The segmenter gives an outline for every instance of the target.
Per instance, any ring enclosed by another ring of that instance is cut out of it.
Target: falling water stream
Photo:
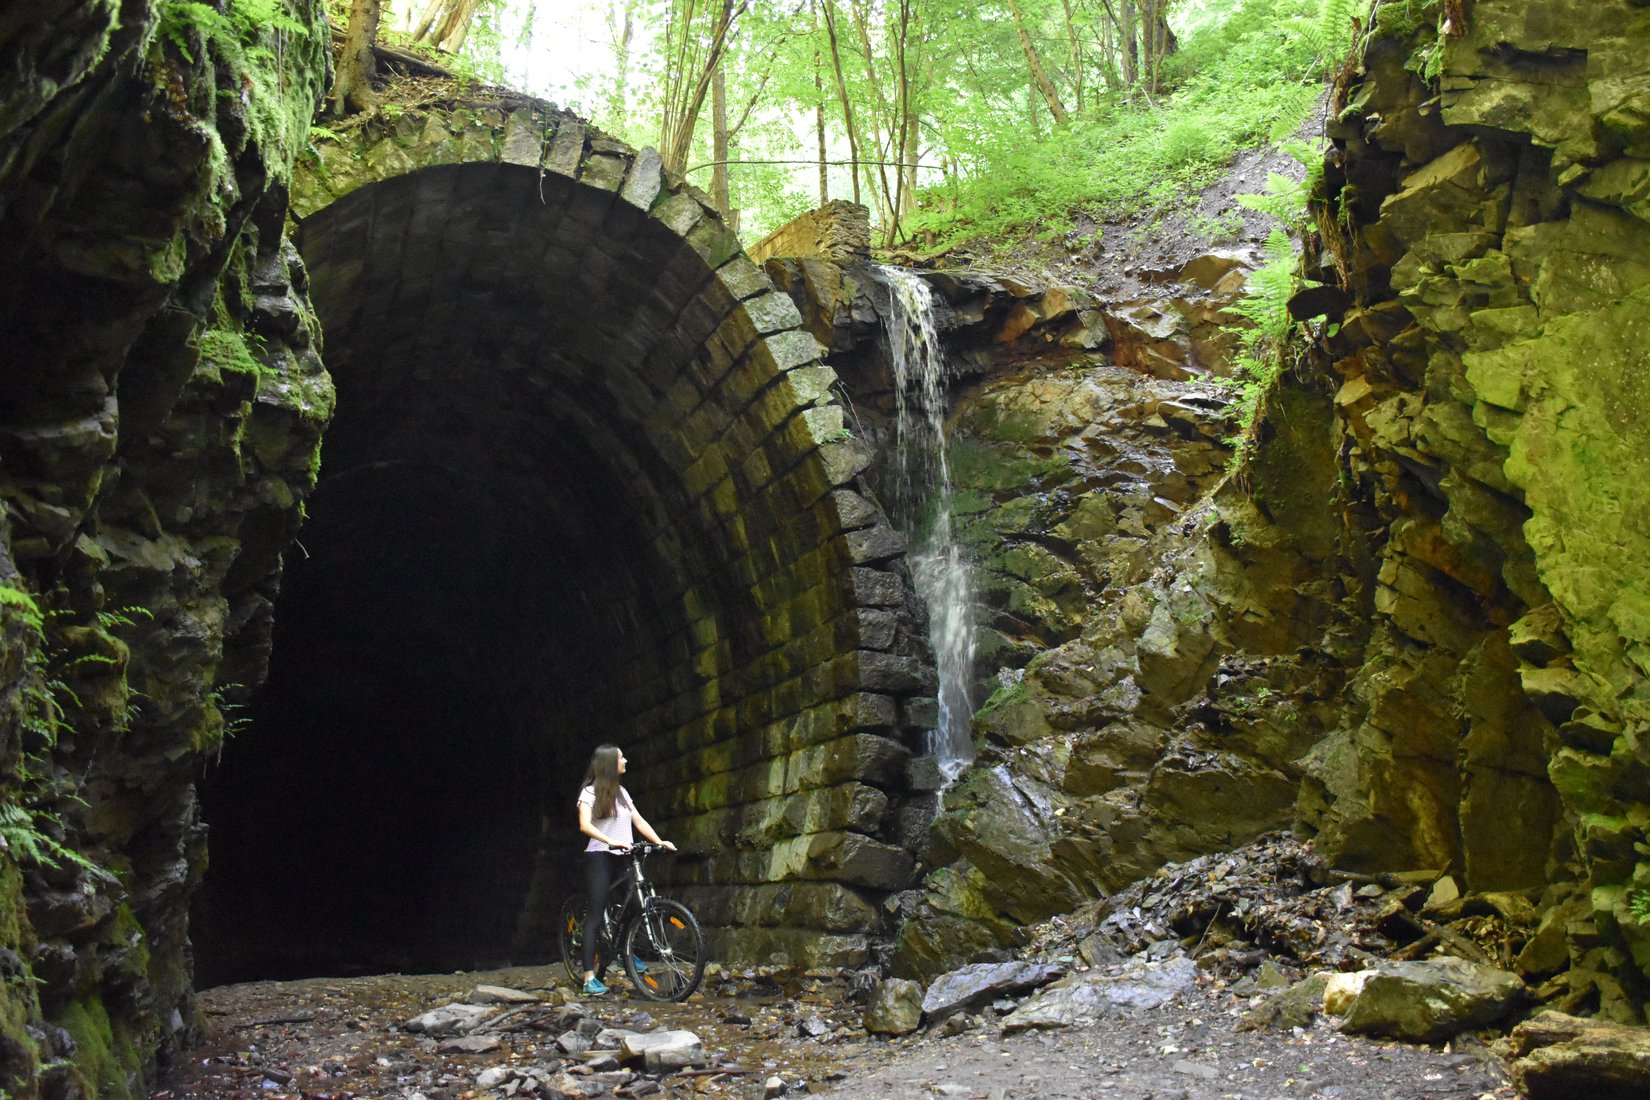
[[[891,308],[884,324],[896,386],[896,482],[893,496],[895,513],[911,538],[910,560],[915,585],[929,612],[930,636],[938,673],[938,722],[929,746],[947,778],[954,778],[974,755],[970,731],[972,666],[976,648],[972,571],[954,527],[954,497],[944,436],[946,361],[937,337],[931,290],[923,280],[903,269],[878,267],[878,276],[890,290]]]

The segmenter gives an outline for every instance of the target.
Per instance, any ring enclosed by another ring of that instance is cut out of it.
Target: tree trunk
[[[890,183],[887,170],[888,162],[896,156],[900,132],[894,108],[890,103],[876,72],[874,49],[870,32],[872,13],[868,5],[857,1],[852,6],[853,19],[863,52],[865,76],[872,93],[871,129],[877,156],[866,164],[867,179],[876,195],[879,222],[884,227],[884,244],[891,244],[897,228],[896,189]],[[887,122],[886,137],[883,129]]]
[[[1034,86],[1042,95],[1057,124],[1064,125],[1067,121],[1067,112],[1041,61],[1040,56],[1029,34],[1017,0],[1009,0],[1009,5]]]
[[[370,109],[376,105],[377,98],[371,83],[376,69],[373,48],[377,40],[382,10],[382,0],[353,0],[348,27],[332,92],[333,113],[341,117]]]
[[[1083,46],[1075,20],[1071,0],[1062,0],[1069,53],[1072,67],[1076,111],[1080,116],[1083,112],[1085,87]]]
[[[1135,0],[1120,0],[1121,15],[1118,21],[1118,34],[1123,84],[1126,89],[1133,90],[1139,84],[1138,51],[1136,32],[1136,9]]]
[[[829,193],[827,163],[828,156],[826,126],[826,117],[822,79],[820,73],[823,58],[816,49],[814,77],[816,93],[816,107],[815,116],[818,157],[818,182],[819,204],[821,208],[829,202]]]
[[[730,202],[728,166],[730,147],[727,114],[724,68],[719,59],[713,70],[712,81],[712,128],[713,132],[712,149],[713,160],[712,171],[712,196],[715,207],[722,214],[730,229],[736,229],[736,221]]]
[[[1178,49],[1178,43],[1167,21],[1168,0],[1141,0],[1141,39],[1144,54],[1142,80],[1153,95],[1161,90],[1160,73],[1162,60]]]
[[[920,142],[920,133],[919,118],[913,113],[907,116],[904,149],[902,156],[904,163],[904,176],[902,214],[915,210],[917,183],[917,170]]]
[[[1114,93],[1126,87],[1122,82],[1118,64],[1119,46],[1120,39],[1117,33],[1117,17],[1110,0],[1103,0],[1107,18],[1100,23],[1100,56],[1101,72],[1108,90]]]
[[[449,52],[456,52],[462,45],[473,22],[480,0],[432,0],[414,31],[413,36],[415,42],[431,45]]]
[[[831,50],[839,101],[842,106],[850,151],[850,168],[853,185],[853,201],[857,204],[862,202],[859,175],[859,145],[851,101],[846,88],[840,54],[833,0],[822,0],[829,43]]]
[[[610,13],[610,19],[617,15],[622,22],[617,21],[609,23],[615,66],[614,86],[608,98],[608,123],[614,132],[623,133],[628,127],[628,74],[634,37],[634,11],[637,0],[626,0],[620,12]]]
[[[661,124],[660,152],[667,170],[679,174],[685,171],[697,123],[715,72],[719,69],[733,23],[744,10],[750,0],[740,0],[736,8],[733,0],[723,0],[708,30],[706,46],[702,54],[694,41],[693,4],[689,2],[680,14],[675,41],[667,46],[667,64],[674,64],[665,112]]]

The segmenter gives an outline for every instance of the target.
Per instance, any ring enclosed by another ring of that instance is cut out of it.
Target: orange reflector
[[[670,923],[677,928],[684,928],[685,924],[678,918],[672,916],[670,919]]]

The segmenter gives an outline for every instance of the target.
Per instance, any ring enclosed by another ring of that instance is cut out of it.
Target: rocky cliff
[[[0,239],[9,290],[0,303],[0,501],[0,792],[5,796],[0,865],[0,1085],[10,1096],[135,1096],[158,1060],[195,1036],[186,907],[206,861],[193,781],[227,733],[226,713],[264,663],[280,554],[296,530],[332,399],[298,260],[283,236],[286,184],[316,105],[326,66],[319,2],[294,4],[295,18],[255,26],[205,6],[42,1],[0,19],[0,49],[8,76],[0,103]]]
[[[1215,313],[1236,291],[1227,260],[1214,256],[1179,273],[1180,299],[1066,302],[1073,325],[1051,324],[1064,294],[938,273],[930,279],[951,307],[943,325],[956,362],[953,454],[990,616],[980,670],[991,695],[975,719],[981,759],[947,794],[926,854],[924,889],[907,897],[895,969],[921,975],[1015,941],[1021,925],[1150,874],[1164,863],[1290,826],[1313,836],[1323,856],[1350,871],[1431,871],[1499,913],[1538,912],[1503,955],[1553,999],[1633,1018],[1644,1000],[1646,867],[1643,792],[1646,660],[1644,482],[1646,161],[1646,15],[1641,5],[1481,2],[1473,5],[1380,4],[1358,64],[1337,86],[1308,272],[1320,285],[1297,302],[1314,320],[1264,404],[1248,459],[1224,478],[1233,430]],[[769,264],[809,308],[860,402],[887,389],[864,339],[864,275],[833,284],[828,264],[804,259]]]
[[[1650,865],[1645,863],[1645,733],[1650,722],[1645,481],[1650,459],[1642,416],[1650,401],[1645,248],[1650,242],[1650,12],[1631,2],[1532,4],[1482,0],[1467,7],[1384,4],[1360,74],[1340,111],[1318,212],[1324,245],[1317,276],[1346,290],[1351,304],[1320,352],[1333,388],[1339,484],[1365,519],[1373,553],[1372,636],[1352,676],[1348,718],[1313,750],[1299,809],[1327,853],[1346,862],[1450,866],[1476,891],[1529,890],[1543,918],[1517,962],[1532,977],[1564,971],[1548,992],[1631,1019],[1645,1000],[1650,930],[1643,917]]]

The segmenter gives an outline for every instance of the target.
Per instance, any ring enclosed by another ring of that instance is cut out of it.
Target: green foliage
[[[1650,888],[1640,886],[1630,890],[1627,896],[1627,909],[1629,920],[1640,927],[1650,926]]]
[[[192,0],[160,0],[155,41],[168,47],[187,64],[212,71],[211,81],[228,86],[216,88],[216,105],[190,101],[188,85],[162,47],[153,47],[151,60],[158,84],[177,110],[199,113],[214,144],[212,174],[221,181],[231,172],[212,114],[237,105],[244,110],[246,131],[279,179],[288,179],[295,157],[302,151],[314,108],[310,88],[293,80],[300,71],[317,80],[324,69],[323,44],[306,23],[310,0],[220,0],[215,4]]]
[[[1018,119],[997,124],[979,118],[943,127],[946,144],[963,168],[962,178],[924,190],[912,226],[945,243],[980,235],[1013,234],[1063,212],[1081,210],[1098,216],[1151,206],[1172,207],[1217,176],[1237,151],[1266,142],[1290,140],[1322,98],[1324,76],[1351,48],[1359,0],[1246,0],[1213,12],[1185,37],[1182,50],[1164,63],[1172,94],[1151,103],[1115,96],[1102,99],[1071,124],[1040,139],[1029,139]],[[1295,207],[1298,184],[1271,194],[1275,207]]]
[[[1032,696],[1021,678],[1010,682],[1000,684],[975,713],[975,718],[983,718],[998,710],[1031,700]]]
[[[46,642],[45,628],[50,618],[30,593],[9,584],[0,584],[0,619],[11,619],[23,627],[28,637],[27,669],[21,692],[22,710],[19,723],[26,736],[23,754],[14,766],[15,789],[0,791],[0,846],[14,861],[56,868],[72,864],[96,878],[112,881],[114,876],[60,840],[66,826],[51,804],[63,800],[52,781],[49,755],[69,727],[65,702],[78,707],[79,701],[61,677],[51,671],[52,655]],[[100,654],[83,654],[59,660],[67,669],[96,661]],[[131,620],[117,611],[112,618]]]
[[[1266,262],[1249,275],[1245,296],[1227,310],[1247,323],[1226,328],[1239,338],[1239,353],[1234,357],[1235,383],[1241,392],[1235,405],[1238,433],[1230,442],[1237,446],[1234,463],[1242,461],[1252,440],[1259,409],[1264,397],[1283,369],[1285,352],[1294,326],[1287,306],[1297,287],[1298,252],[1293,240],[1282,227],[1273,229],[1265,245]]]
[[[9,611],[19,619],[30,631],[38,633],[44,625],[44,616],[35,598],[28,592],[8,584],[0,583],[0,611]]]
[[[1441,0],[1387,0],[1376,9],[1373,30],[1381,37],[1411,44],[1413,50],[1405,67],[1435,84],[1440,74],[1443,60],[1444,35],[1442,25],[1446,12]]]
[[[308,28],[290,15],[284,0],[231,0],[220,10],[214,5],[193,0],[162,0],[158,28],[159,34],[171,42],[185,59],[192,63],[196,60],[191,48],[201,41],[215,41],[232,46],[238,53],[249,48],[269,52],[259,44],[270,31],[301,36],[308,34]]]
[[[1240,206],[1268,215],[1278,223],[1265,242],[1265,262],[1247,278],[1245,296],[1226,311],[1241,321],[1224,329],[1238,339],[1235,383],[1241,390],[1236,407],[1238,433],[1230,442],[1236,444],[1234,463],[1241,462],[1252,439],[1261,402],[1283,368],[1285,355],[1297,326],[1287,309],[1290,299],[1307,284],[1300,278],[1296,237],[1308,230],[1308,201],[1323,173],[1323,151],[1318,145],[1290,139],[1281,146],[1306,169],[1301,181],[1276,173],[1270,173],[1263,193],[1236,196]]]
[[[58,815],[39,807],[28,807],[10,802],[0,803],[0,844],[18,863],[31,863],[56,869],[68,864],[79,868],[91,876],[111,883],[116,881],[111,873],[55,838],[52,834],[63,830],[63,822]]]

